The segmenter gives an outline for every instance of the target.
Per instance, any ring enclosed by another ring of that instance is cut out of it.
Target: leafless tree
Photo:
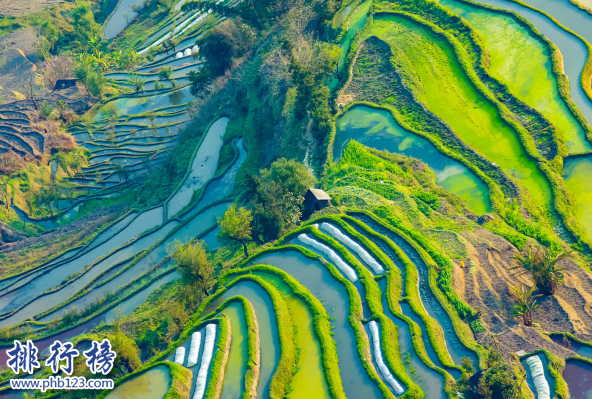
[[[31,102],[36,110],[38,110],[38,105],[36,100],[37,88],[37,81],[38,77],[37,72],[37,67],[33,64],[29,62],[29,65],[25,64],[21,64],[20,67],[14,69],[15,74],[16,78],[17,84],[23,89],[25,97]]]
[[[7,53],[6,55],[8,45],[6,40],[1,43],[0,44],[0,69],[3,69],[6,64],[7,57]]]

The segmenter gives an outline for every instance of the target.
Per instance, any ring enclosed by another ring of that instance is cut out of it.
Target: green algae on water
[[[242,304],[238,302],[233,302],[224,309],[221,313],[225,315],[230,319],[232,338],[231,347],[227,367],[225,373],[221,399],[235,399],[241,397],[244,386],[244,379],[246,370],[248,353],[247,330],[246,321]]]
[[[256,283],[249,281],[242,281],[230,288],[223,294],[210,303],[202,313],[203,317],[214,310],[219,306],[227,299],[233,296],[242,295],[252,304],[255,311],[259,327],[261,351],[261,372],[257,391],[258,397],[264,399],[269,398],[269,385],[280,358],[280,345],[279,341],[277,320],[272,301],[267,292],[260,286]]]
[[[106,396],[106,399],[162,399],[168,390],[170,385],[171,376],[168,367],[164,366],[158,366],[126,381],[125,381]]]
[[[331,398],[331,396],[323,367],[322,356],[322,351],[320,343],[315,336],[314,324],[314,317],[304,301],[292,293],[291,289],[278,277],[269,273],[254,270],[253,274],[262,277],[280,291],[287,303],[292,317],[292,321],[295,327],[295,338],[297,350],[299,350],[299,359],[297,365],[298,370],[294,376],[290,384],[292,390],[286,397],[295,399],[298,398],[310,397],[316,399]]]
[[[575,200],[576,213],[579,221],[588,235],[588,237],[592,237],[592,156],[587,157],[566,159],[564,166],[564,179],[568,189],[571,191]]]
[[[532,200],[547,210],[552,210],[552,192],[549,184],[534,162],[528,158],[517,137],[517,133],[502,119],[497,109],[474,86],[457,60],[453,49],[449,43],[415,22],[398,17],[382,16],[376,18],[368,35],[376,35],[388,43],[394,54],[393,59],[401,73],[402,79],[414,93],[417,99],[425,104],[430,111],[450,125],[455,132],[462,140],[517,180],[528,190]]]
[[[385,150],[416,158],[426,163],[435,174],[437,183],[448,191],[456,194],[468,203],[473,211],[478,214],[490,212],[489,191],[487,186],[463,164],[442,154],[427,140],[407,131],[397,124],[389,112],[364,106],[356,106],[339,118],[337,122],[337,129],[333,152],[336,158],[340,158],[343,151],[351,139],[355,140],[366,146],[381,150]]]
[[[552,71],[551,55],[546,44],[529,32],[527,28],[521,25],[511,16],[493,12],[454,0],[439,0],[441,4],[467,20],[484,40],[485,45],[491,56],[490,74],[509,88],[519,99],[540,112],[554,125],[565,139],[567,148],[569,154],[579,153],[592,150],[592,147],[585,137],[585,132],[569,110],[560,95],[556,79]]]

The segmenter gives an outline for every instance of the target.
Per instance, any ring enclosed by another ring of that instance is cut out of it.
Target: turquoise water
[[[204,316],[212,312],[224,302],[228,298],[238,295],[242,295],[253,305],[259,327],[261,354],[261,371],[259,383],[257,388],[258,398],[269,398],[268,390],[271,379],[279,361],[280,355],[280,348],[276,315],[274,309],[271,299],[265,290],[255,283],[248,281],[244,281],[237,284],[229,289],[222,295],[208,305],[202,314]]]
[[[481,180],[464,165],[442,154],[427,140],[405,130],[396,122],[388,111],[375,109],[364,106],[356,106],[339,118],[337,122],[337,130],[333,150],[335,160],[340,159],[349,140],[355,140],[366,146],[381,150],[385,150],[416,158],[426,163],[435,174],[437,183],[447,190],[457,195],[466,201],[477,215],[489,212],[491,208],[489,200],[489,189]]]
[[[285,252],[267,254],[253,260],[250,264],[268,264],[286,272],[296,279],[304,286],[309,289],[312,295],[321,300],[327,311],[328,315],[332,317],[331,323],[334,333],[333,338],[336,343],[337,353],[339,360],[339,367],[345,393],[348,398],[378,398],[383,397],[378,387],[368,376],[358,352],[355,335],[348,319],[350,314],[350,302],[348,294],[344,286],[332,277],[329,272],[320,262],[307,258],[295,251],[283,251]]]

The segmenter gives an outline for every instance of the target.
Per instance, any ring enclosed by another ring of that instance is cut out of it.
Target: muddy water
[[[473,360],[473,365],[478,365],[479,361],[475,353],[464,346],[455,332],[450,317],[432,292],[428,280],[428,268],[415,249],[409,243],[399,236],[363,215],[352,215],[357,219],[365,223],[375,231],[386,236],[396,244],[409,258],[417,268],[419,276],[419,292],[421,301],[428,315],[435,319],[442,328],[444,333],[445,341],[448,351],[454,363],[459,366],[462,364],[462,358],[467,357]],[[398,260],[394,259],[395,263]]]
[[[328,315],[334,318],[330,321],[333,328],[333,338],[337,345],[337,351],[341,376],[345,393],[348,398],[378,398],[383,396],[378,387],[369,377],[361,361],[356,343],[356,337],[348,319],[350,313],[349,306],[349,296],[344,286],[334,279],[323,265],[318,262],[305,257],[296,251],[285,251],[283,252],[264,255],[254,260],[251,264],[268,264],[283,270],[299,281],[302,285],[309,289],[312,295],[321,300],[327,311]]]
[[[490,209],[489,194],[488,187],[473,173],[464,165],[442,154],[427,140],[403,129],[392,117],[388,111],[374,109],[364,106],[357,106],[350,110],[338,119],[334,147],[334,159],[340,159],[349,140],[355,140],[366,146],[381,150],[385,150],[416,158],[426,163],[435,173],[437,183],[449,191],[458,195],[466,201],[477,214],[487,213]]]
[[[162,399],[169,388],[171,380],[170,371],[168,367],[164,366],[158,366],[137,376],[125,381],[106,396],[106,399]]]
[[[230,118],[224,117],[219,119],[211,125],[196,154],[191,167],[191,172],[181,187],[168,202],[167,214],[168,218],[172,218],[180,211],[191,202],[194,191],[200,188],[209,180],[214,176],[217,166],[220,152],[223,142],[222,138]]]
[[[563,372],[563,377],[568,386],[570,395],[572,399],[590,399],[592,396],[592,365],[583,361],[575,360],[566,360],[566,366]]]
[[[255,283],[249,281],[245,281],[237,284],[229,289],[220,297],[208,305],[202,314],[204,316],[212,312],[227,299],[233,296],[240,295],[244,296],[254,307],[259,327],[261,350],[261,373],[258,388],[257,387],[258,398],[269,398],[269,385],[280,358],[280,348],[276,316],[271,299],[265,290]]]

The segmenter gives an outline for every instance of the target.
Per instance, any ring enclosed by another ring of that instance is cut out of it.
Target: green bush
[[[43,101],[40,105],[39,114],[45,119],[51,119],[54,109],[45,101]]]

